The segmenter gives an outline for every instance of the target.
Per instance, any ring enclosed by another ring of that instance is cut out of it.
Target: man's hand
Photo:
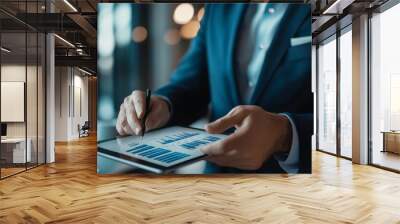
[[[144,117],[146,105],[145,93],[143,91],[139,91],[135,90],[132,94],[126,97],[124,101],[121,105],[116,125],[116,128],[119,134],[123,136],[126,135],[138,135],[142,133],[142,128],[140,120]],[[156,96],[152,96],[150,100],[150,112],[148,115],[145,123],[146,127],[146,131],[161,127],[167,124],[170,117],[170,113],[168,104],[165,100],[160,97]]]
[[[225,116],[205,126],[208,133],[221,133],[230,128],[235,127],[236,131],[224,140],[205,146],[201,151],[209,155],[208,160],[221,166],[231,167],[248,170],[254,170],[259,169],[268,158],[275,153],[280,152],[285,152],[289,151],[291,145],[292,133],[291,125],[287,117],[280,115],[264,111],[261,107],[255,106],[238,106],[233,109]]]

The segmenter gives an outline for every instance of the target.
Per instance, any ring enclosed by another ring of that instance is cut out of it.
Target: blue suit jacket
[[[155,92],[170,99],[173,110],[173,116],[171,120],[171,124],[187,125],[205,114],[208,109],[208,106],[211,102],[211,120],[217,119],[225,115],[234,107],[242,104],[235,78],[234,54],[240,23],[244,14],[247,4],[208,4],[206,9],[198,35],[192,40],[191,45],[172,76],[170,83]],[[257,105],[270,112],[286,113],[291,117],[295,124],[298,132],[300,145],[300,173],[311,173],[311,139],[313,124],[313,98],[311,90],[311,43],[292,46],[290,42],[291,38],[311,36],[311,13],[309,5],[301,4],[291,4],[284,16],[274,36],[271,47],[267,51],[262,71],[251,100],[251,104]],[[272,157],[259,172],[284,172]]]

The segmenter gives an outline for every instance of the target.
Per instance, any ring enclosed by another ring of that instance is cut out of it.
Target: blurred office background
[[[100,127],[98,133],[99,140],[114,137],[115,121],[121,104],[126,96],[136,89],[156,89],[168,82],[171,74],[188,47],[191,39],[195,37],[200,26],[200,22],[204,14],[204,5],[187,3],[173,4],[155,4],[106,3],[98,5],[98,62],[99,82],[98,123]]]

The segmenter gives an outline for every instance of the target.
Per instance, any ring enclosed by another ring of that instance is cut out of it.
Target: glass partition
[[[1,61],[1,122],[3,127],[1,145],[2,171],[1,169],[2,178],[26,170],[26,162],[30,162],[31,152],[27,143],[26,106],[26,82],[27,68],[26,64],[27,56],[27,50],[26,46],[27,36],[25,32],[11,32],[7,33],[3,32],[1,35],[2,54]]]
[[[44,68],[46,56],[45,47],[45,35],[35,28],[17,19],[11,14],[7,14],[0,10],[0,45],[1,49],[0,66],[1,95],[0,100],[1,141],[0,148],[0,178],[4,178],[29,169],[45,162],[45,70]],[[7,2],[1,1],[0,7],[7,6],[19,6],[13,7],[20,16],[27,12],[30,13],[39,13],[43,12],[44,1],[31,1]]]
[[[41,33],[38,33],[38,63],[37,68],[38,72],[37,77],[37,104],[38,102],[37,109],[37,161],[38,165],[45,163],[46,159],[46,154],[45,147],[46,149],[45,140],[45,126],[46,122],[45,120],[46,110],[45,106],[46,106],[45,102],[46,96],[45,97],[46,92],[45,88],[47,87],[45,83],[46,79],[45,73],[46,57],[46,47],[45,49],[46,41],[45,34]]]
[[[342,33],[339,39],[340,41],[340,155],[349,158],[353,157],[352,156],[352,33],[351,26],[348,26]]]
[[[28,51],[27,60],[27,78],[26,82],[27,96],[26,101],[27,123],[27,150],[30,151],[29,155],[30,157],[27,164],[27,168],[33,167],[37,165],[38,153],[37,154],[38,145],[37,136],[38,118],[37,120],[38,114],[37,108],[38,102],[37,100],[38,96],[37,94],[38,90],[37,86],[38,76],[38,47],[37,49],[38,36],[36,32],[29,31],[27,34],[27,53]]]
[[[318,57],[318,103],[318,149],[324,151],[331,153],[336,153],[336,79],[337,75],[336,68],[336,36],[333,36],[324,42],[320,44],[317,51]]]

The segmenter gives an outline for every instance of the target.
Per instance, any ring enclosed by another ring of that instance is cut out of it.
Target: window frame
[[[352,22],[349,22],[342,27],[338,26],[337,23],[339,23],[343,20],[339,20],[332,26],[336,26],[336,31],[330,35],[325,38],[318,41],[316,45],[316,103],[316,139],[316,150],[320,152],[326,153],[337,157],[346,159],[351,161],[353,158],[342,155],[341,144],[341,129],[340,106],[341,100],[340,94],[341,70],[340,59],[341,61],[340,48],[341,36],[348,32],[352,32]],[[319,127],[320,118],[319,117],[320,108],[319,103],[319,93],[320,78],[319,69],[319,52],[318,50],[321,44],[330,42],[331,41],[336,41],[336,103],[336,152],[334,153],[328,151],[320,148],[319,137],[320,132]],[[342,19],[348,21],[348,17]]]

